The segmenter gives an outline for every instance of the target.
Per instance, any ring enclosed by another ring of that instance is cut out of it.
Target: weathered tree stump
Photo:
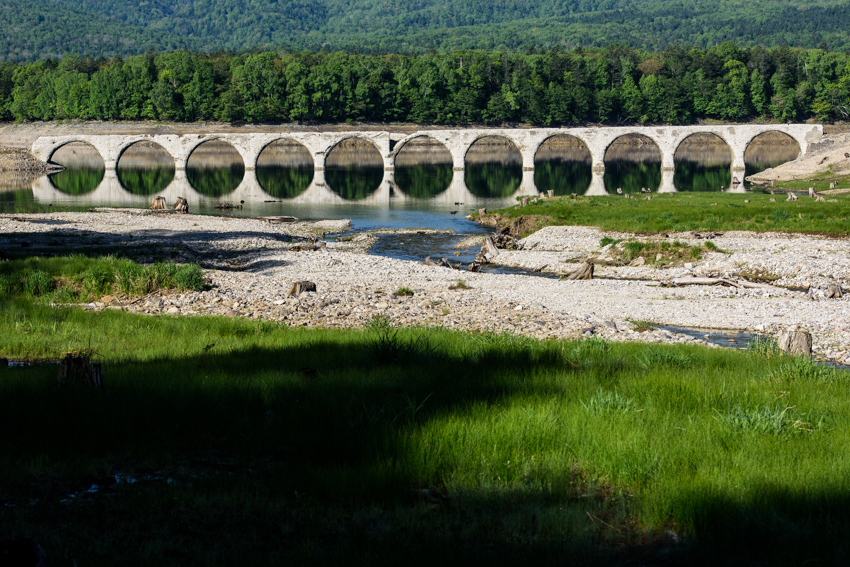
[[[181,213],[185,214],[189,212],[188,202],[185,198],[181,197],[177,197],[174,207],[175,212]]]
[[[839,299],[843,297],[843,293],[841,287],[837,284],[833,283],[828,285],[827,290],[825,297],[827,299],[833,299],[831,298]]]
[[[831,189],[835,189],[836,182],[835,184],[835,182],[831,182],[829,188]]]
[[[530,200],[526,197],[523,197],[521,200],[521,205],[523,206],[527,206],[529,201]]]
[[[152,199],[151,204],[149,208],[151,210],[167,210],[167,203],[165,198],[161,196],[157,196]]]
[[[795,356],[806,356],[811,357],[812,351],[812,340],[811,333],[789,329],[780,333],[778,341],[778,346],[782,351]]]
[[[808,190],[808,194],[810,198],[815,198],[815,192],[813,187],[809,187]]]
[[[60,384],[79,383],[99,389],[103,389],[103,372],[101,363],[92,363],[88,352],[71,352],[66,354],[60,362],[57,379]]]
[[[648,195],[644,198],[647,200],[652,200],[652,195]]]
[[[795,193],[789,191],[786,201],[794,201],[798,200],[798,198]]]
[[[825,198],[821,195],[816,195],[815,199],[817,203],[818,202],[825,202]]]
[[[305,292],[316,292],[317,288],[315,282],[306,281],[298,281],[293,283],[289,291],[288,295],[299,295]]]
[[[553,198],[554,196],[554,190],[551,190],[551,189],[547,191],[547,194],[549,198]]]
[[[770,180],[770,187],[775,187],[775,180]]]
[[[483,216],[487,214],[487,209],[485,208],[480,208],[479,211],[479,215],[483,217]]]
[[[571,273],[565,276],[565,279],[570,280],[591,280],[593,277],[594,265],[592,262],[586,261],[577,269]]]
[[[620,188],[618,187],[616,191],[618,195],[622,195],[623,193],[622,188]]]

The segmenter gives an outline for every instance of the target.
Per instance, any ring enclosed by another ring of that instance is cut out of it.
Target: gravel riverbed
[[[794,325],[812,332],[816,356],[850,364],[850,294],[841,299],[823,299],[820,289],[836,281],[847,289],[850,276],[850,247],[846,240],[811,236],[731,232],[713,238],[715,245],[730,254],[711,252],[691,264],[659,269],[647,266],[597,266],[598,280],[566,281],[533,275],[474,273],[367,254],[376,237],[362,232],[344,241],[323,241],[322,236],[343,232],[351,226],[347,219],[272,225],[252,218],[202,216],[115,209],[96,212],[0,215],[0,249],[30,247],[33,254],[65,248],[122,247],[167,253],[177,261],[193,261],[204,267],[211,287],[205,292],[158,294],[134,300],[111,298],[84,306],[90,309],[119,309],[148,314],[194,315],[213,314],[278,321],[291,325],[360,328],[380,313],[401,325],[438,325],[452,328],[516,333],[541,338],[574,338],[593,335],[619,340],[694,343],[705,341],[662,330],[635,332],[631,321],[648,321],[668,325],[775,333]],[[523,240],[522,251],[502,251],[494,260],[505,265],[556,272],[570,270],[567,261],[599,253],[601,237],[630,237],[586,227],[547,227]],[[734,276],[741,273],[773,274],[776,285],[810,289],[746,290],[713,286],[663,287],[662,283],[684,274]],[[303,279],[317,283],[317,292],[288,296],[292,283]],[[699,241],[688,234],[670,235],[684,242]],[[395,295],[401,287],[411,290],[414,295]],[[456,289],[459,279],[467,286]]]

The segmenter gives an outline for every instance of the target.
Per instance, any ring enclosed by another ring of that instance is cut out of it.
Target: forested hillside
[[[752,119],[786,121],[847,119],[850,102],[850,54],[813,49],[745,48],[728,43],[706,50],[674,45],[661,52],[643,52],[623,45],[594,50],[564,51],[556,48],[545,53],[511,53],[495,51],[460,51],[413,56],[318,53],[261,52],[242,55],[195,55],[184,52],[105,59],[71,57],[25,64],[0,63],[0,119],[29,120],[74,119],[152,119],[182,121],[210,120],[262,122],[314,121],[321,122],[359,121],[458,124],[482,123],[497,124],[522,122],[551,126],[587,123],[688,123],[707,118],[744,122]]]
[[[657,51],[676,41],[706,48],[729,40],[744,45],[816,47],[823,43],[834,49],[850,49],[850,6],[843,0],[733,0],[493,0],[474,2],[460,0],[145,0],[3,0],[0,20],[4,33],[0,41],[0,59],[19,61],[41,59],[67,52],[100,56],[140,54],[150,49],[164,51],[179,47],[207,51],[223,50],[241,52],[257,49],[356,51],[363,53],[419,53],[465,49],[548,50],[552,48],[601,47],[616,43]]]

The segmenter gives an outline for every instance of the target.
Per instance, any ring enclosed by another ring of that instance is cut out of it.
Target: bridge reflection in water
[[[218,196],[205,195],[195,189],[190,182],[184,170],[177,170],[171,182],[161,191],[151,194],[138,194],[127,190],[122,184],[115,170],[102,171],[103,178],[93,191],[71,195],[57,188],[51,177],[44,176],[33,182],[32,189],[35,199],[43,204],[73,200],[74,204],[86,206],[105,206],[148,207],[154,196],[163,196],[170,205],[179,197],[186,198],[190,206],[209,205],[224,201],[236,204],[241,202],[252,203],[267,201],[279,201],[287,203],[329,205],[338,204],[382,206],[413,201],[425,201],[436,204],[451,205],[458,203],[492,202],[493,198],[485,194],[474,195],[467,187],[464,172],[454,172],[447,188],[432,196],[411,196],[399,187],[394,171],[384,171],[377,188],[366,196],[355,200],[345,198],[328,185],[325,171],[314,171],[312,180],[306,189],[295,197],[283,199],[264,190],[259,181],[256,170],[246,170],[241,182],[232,192]],[[494,198],[509,202],[518,196],[534,196],[539,194],[533,179],[534,171],[523,171],[517,191],[509,195],[493,195]],[[342,190],[343,196],[349,192]]]

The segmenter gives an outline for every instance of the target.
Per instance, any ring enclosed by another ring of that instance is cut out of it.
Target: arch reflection
[[[408,141],[397,154],[395,161],[395,183],[404,194],[414,198],[425,199],[433,198],[448,189],[453,179],[453,163],[451,154],[443,144],[425,136]]]
[[[175,166],[173,157],[161,145],[148,141],[140,141],[129,146],[121,155],[116,166],[116,175],[119,182],[124,189],[135,195],[148,196],[153,195],[165,189],[173,181],[175,174]]]
[[[800,145],[793,137],[778,131],[769,131],[754,137],[748,145],[744,153],[745,171],[745,176],[753,175],[795,159],[800,155]]]
[[[661,184],[662,179],[661,168],[662,155],[660,150],[653,140],[644,135],[636,134],[628,134],[618,138],[607,148],[604,159],[605,163],[604,185],[607,192],[614,194],[619,187],[626,193],[639,193],[641,188],[645,188],[655,191]]]
[[[717,191],[731,186],[732,179],[731,166],[733,158],[732,150],[724,140],[715,134],[703,132],[690,135],[681,142],[674,153],[674,185],[678,190],[702,192]]]
[[[307,189],[314,177],[314,162],[309,150],[301,144],[289,139],[281,139],[273,142],[265,147],[258,157],[256,164],[256,174],[259,185],[268,194],[275,197],[285,199],[294,198],[301,194]]]
[[[519,189],[523,176],[521,155],[518,149],[509,139],[499,136],[484,136],[471,145],[465,157],[464,181],[470,193],[479,198],[503,198],[512,195]]]
[[[543,142],[535,155],[534,172],[534,183],[539,191],[545,193],[552,189],[555,195],[567,195],[573,193],[584,193],[590,185],[592,177],[592,156],[585,143],[577,138],[567,135],[557,135],[549,138]]]
[[[219,197],[233,192],[242,181],[245,171],[245,166],[240,155],[236,149],[228,143],[221,140],[211,140],[201,144],[194,149],[187,162],[186,169],[186,176],[191,186],[201,194],[210,197]]]
[[[365,199],[377,190],[381,183],[384,173],[383,160],[380,153],[374,145],[367,140],[358,138],[348,138],[336,145],[327,156],[325,164],[325,180],[330,189],[344,199],[353,201]]]

